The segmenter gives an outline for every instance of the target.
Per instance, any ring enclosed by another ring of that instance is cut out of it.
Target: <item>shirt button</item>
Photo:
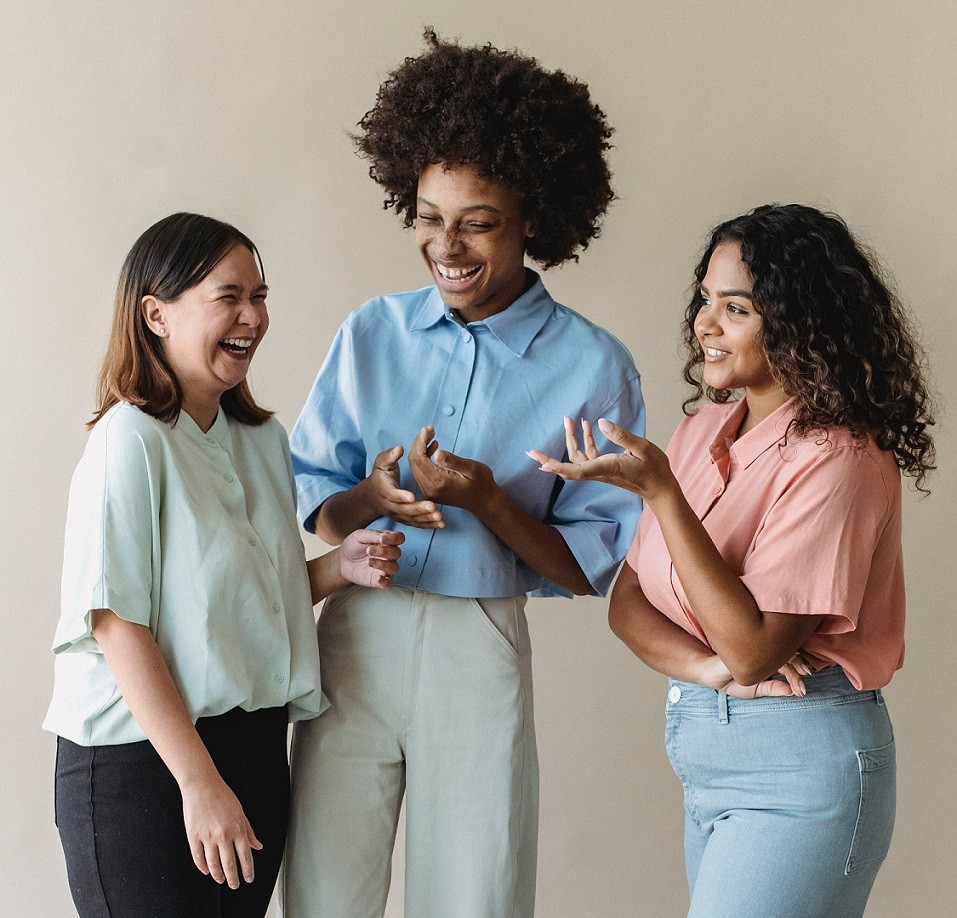
[[[672,685],[668,693],[668,699],[670,703],[674,704],[681,700],[682,693],[680,687],[676,685]]]
[[[231,483],[234,481],[234,477],[229,474],[225,474],[224,478],[226,482]]]
[[[449,416],[453,415],[455,412],[455,407],[451,405],[447,405],[443,407],[442,411],[444,415]]]
[[[251,546],[256,546],[257,542],[257,541],[254,537],[249,537],[248,540],[248,544]]]
[[[281,611],[281,607],[279,603],[278,602],[274,602],[272,606],[273,610],[275,613],[279,613]]]
[[[417,565],[417,556],[414,554],[410,554],[405,557],[411,567]]]
[[[284,682],[284,676],[278,673],[275,677],[275,681],[280,684]]]
[[[719,486],[715,486],[713,490],[713,494],[717,496],[718,495],[720,495],[721,491],[721,487]]]

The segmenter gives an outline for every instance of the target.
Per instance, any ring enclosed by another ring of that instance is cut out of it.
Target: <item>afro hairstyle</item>
[[[415,220],[418,176],[432,163],[473,167],[483,179],[500,183],[521,195],[523,214],[534,232],[525,245],[528,256],[546,269],[578,257],[577,252],[600,234],[600,221],[614,197],[606,156],[612,131],[602,110],[592,102],[586,85],[560,71],[548,72],[534,59],[514,51],[501,51],[489,45],[471,48],[440,40],[430,27],[423,34],[428,48],[421,56],[406,59],[380,87],[374,108],[363,117],[353,138],[360,153],[371,161],[370,176],[386,190],[385,208],[394,207],[409,228]]]

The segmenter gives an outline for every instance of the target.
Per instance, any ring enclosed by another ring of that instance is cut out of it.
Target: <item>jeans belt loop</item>
[[[728,701],[728,697],[726,693],[719,691],[718,694],[718,721],[722,724],[729,724]]]
[[[878,705],[884,705],[884,701],[883,696],[881,689],[876,689],[874,694],[875,700]]]

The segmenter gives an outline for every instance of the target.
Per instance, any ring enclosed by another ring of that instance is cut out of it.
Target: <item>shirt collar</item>
[[[231,440],[228,421],[226,414],[221,406],[213,423],[208,432],[204,433],[189,414],[184,410],[180,410],[176,423],[177,427],[181,428],[186,434],[203,443],[215,443],[227,449],[231,446]]]
[[[739,439],[733,440],[747,409],[747,404],[744,398],[734,403],[710,448],[710,453],[713,461],[717,461],[720,456],[730,452],[745,469],[763,453],[783,440],[787,433],[790,423],[797,414],[798,406],[797,399],[792,397]]]
[[[470,323],[474,326],[483,325],[516,355],[523,356],[529,345],[554,311],[555,303],[536,272],[526,269],[534,279],[530,288],[504,310],[481,322]],[[438,288],[433,287],[409,324],[412,331],[431,328],[443,320],[461,324],[442,300]]]

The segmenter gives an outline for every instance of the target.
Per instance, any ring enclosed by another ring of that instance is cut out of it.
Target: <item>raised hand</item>
[[[579,447],[574,421],[566,416],[564,423],[568,461],[562,462],[539,450],[528,450],[528,455],[540,464],[541,470],[555,474],[567,480],[590,480],[604,482],[638,494],[644,498],[651,500],[663,489],[677,485],[665,453],[654,444],[605,419],[598,420],[599,428],[608,440],[624,448],[625,452],[601,454],[596,447],[591,422],[582,419],[582,446]]]
[[[444,527],[444,518],[432,500],[418,500],[415,494],[400,487],[400,479],[398,463],[404,452],[401,444],[378,453],[372,469],[364,484],[368,491],[369,500],[378,512],[377,516],[386,516],[397,521],[417,528],[432,529]]]
[[[440,449],[437,441],[433,439],[435,432],[431,425],[422,428],[412,445],[409,455],[410,467],[424,497],[436,503],[463,508],[475,513],[497,487],[491,469],[483,463],[458,456]]]
[[[339,550],[339,572],[347,581],[363,586],[377,588],[388,588],[392,586],[392,577],[399,569],[398,561],[402,552],[399,546],[405,539],[404,533],[390,531],[381,531],[364,529],[354,531],[344,540]]]

